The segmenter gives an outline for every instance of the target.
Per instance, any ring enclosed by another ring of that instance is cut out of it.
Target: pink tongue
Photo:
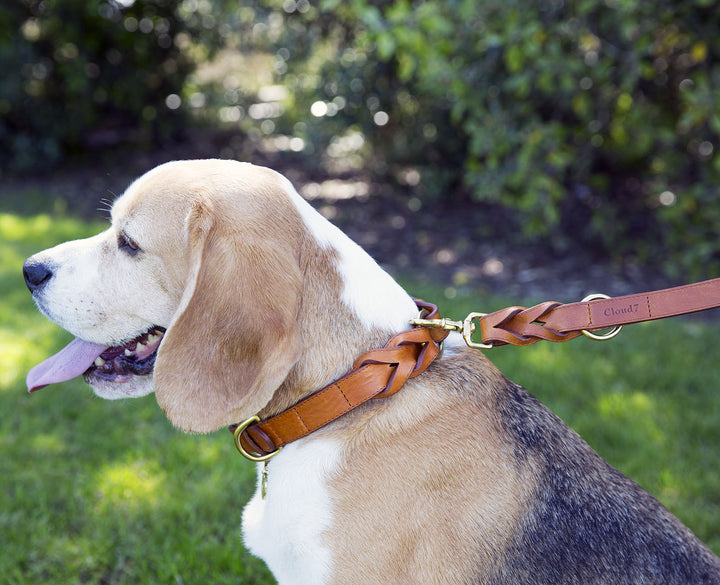
[[[76,338],[62,350],[31,369],[27,376],[26,380],[28,391],[32,392],[52,383],[57,383],[69,380],[83,374],[93,363],[100,354],[108,348],[105,346],[92,343]]]

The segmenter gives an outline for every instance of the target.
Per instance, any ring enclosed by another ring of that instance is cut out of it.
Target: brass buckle
[[[241,443],[241,434],[251,425],[261,421],[256,415],[249,418],[237,426],[233,433],[236,449],[246,458],[255,462],[264,462],[269,460],[277,454],[282,448],[282,447],[266,455],[259,455],[254,453],[250,453],[245,450]]]
[[[622,325],[614,326],[609,332],[602,334],[598,334],[584,329],[580,332],[588,338],[599,341],[604,341],[609,340],[616,336],[622,330]],[[607,295],[600,293],[594,293],[583,298],[581,302],[588,302],[593,300],[608,299],[612,298]]]

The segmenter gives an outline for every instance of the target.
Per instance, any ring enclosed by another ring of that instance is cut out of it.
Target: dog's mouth
[[[77,338],[59,352],[36,366],[29,372],[26,380],[28,389],[32,392],[50,384],[62,382],[83,375],[88,383],[98,380],[114,383],[128,382],[138,376],[147,376],[152,373],[156,357],[165,332],[163,327],[153,327],[144,333],[125,344],[117,346],[106,346],[88,342]]]
[[[94,377],[115,383],[121,383],[130,379],[134,376],[145,376],[152,373],[158,350],[165,332],[165,328],[153,327],[148,331],[123,346],[109,347],[96,358],[93,363],[84,373],[85,380],[90,383]]]

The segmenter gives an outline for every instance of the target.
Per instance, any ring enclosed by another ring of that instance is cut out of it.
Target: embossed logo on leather
[[[618,308],[610,307],[603,311],[604,316],[609,317],[619,315],[625,315],[630,314],[637,313],[639,309],[639,303],[634,303],[626,306]]]

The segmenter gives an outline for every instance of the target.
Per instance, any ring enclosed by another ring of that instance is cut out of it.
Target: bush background
[[[181,0],[9,0],[0,7],[0,67],[8,73],[0,79],[0,157],[3,175],[53,170],[78,155],[120,149],[142,150],[193,139],[191,129],[223,130],[228,142],[222,156],[238,156],[250,144],[282,150],[319,171],[356,168],[408,189],[424,201],[486,206],[499,218],[494,236],[524,243],[538,242],[559,255],[580,248],[595,255],[656,265],[674,279],[720,274],[717,238],[720,112],[720,38],[717,34],[715,2],[707,0],[661,0],[651,3],[634,0],[501,0],[350,1],[326,0]]]

